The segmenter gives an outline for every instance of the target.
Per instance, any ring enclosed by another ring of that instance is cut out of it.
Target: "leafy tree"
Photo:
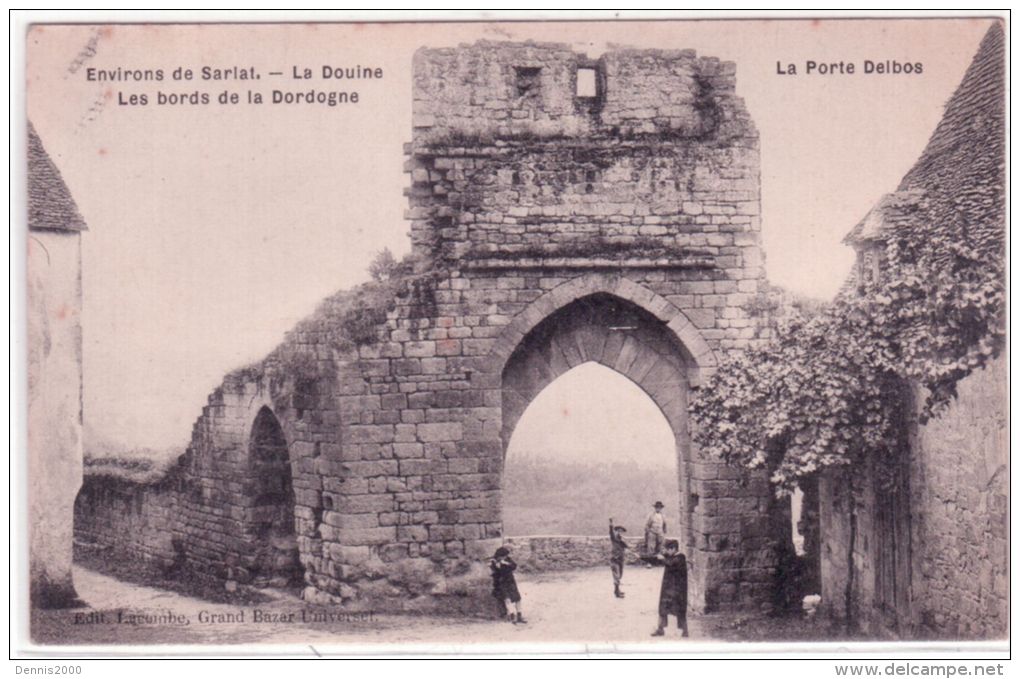
[[[892,350],[889,342],[872,343],[868,334],[857,332],[869,323],[867,309],[854,304],[836,305],[811,318],[796,312],[778,326],[770,343],[727,360],[699,392],[692,405],[695,440],[705,452],[748,469],[766,469],[781,495],[795,489],[798,478],[828,466],[847,465],[867,454],[896,445],[900,435],[898,414],[901,410],[904,396],[898,375],[888,369]]]
[[[376,254],[369,266],[369,273],[373,280],[379,282],[384,282],[390,280],[396,272],[398,267],[398,263],[389,248],[385,248]]]

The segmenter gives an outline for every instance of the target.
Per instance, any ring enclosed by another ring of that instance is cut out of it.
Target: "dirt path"
[[[639,642],[685,646],[692,641],[706,641],[697,615],[691,618],[691,640],[681,640],[675,627],[669,630],[665,641],[648,636],[655,626],[660,569],[631,568],[625,573],[624,586],[628,598],[614,599],[609,568],[534,575],[522,574],[519,580],[527,625],[512,625],[507,622],[425,616],[376,615],[370,620],[307,620],[312,611],[339,614],[341,609],[312,609],[293,596],[277,593],[269,603],[243,606],[213,603],[158,589],[130,584],[77,566],[74,578],[80,597],[90,605],[89,610],[37,612],[33,618],[34,637],[41,643],[105,645],[110,644],[300,644],[324,652],[330,647],[355,645],[370,653],[374,644],[413,644],[420,650],[427,645],[568,642],[595,648]]]

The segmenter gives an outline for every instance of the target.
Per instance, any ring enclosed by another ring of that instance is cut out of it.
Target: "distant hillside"
[[[620,463],[602,464],[551,461],[527,456],[512,456],[505,467],[503,506],[504,534],[510,536],[545,535],[599,535],[606,532],[609,516],[628,529],[628,538],[642,539],[644,522],[655,501],[661,499],[666,506],[665,513],[670,534],[676,534],[679,496],[676,468],[649,468]]]

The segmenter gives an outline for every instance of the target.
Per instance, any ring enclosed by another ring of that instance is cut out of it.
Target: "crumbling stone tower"
[[[758,134],[735,90],[735,65],[685,51],[624,50],[591,60],[560,45],[481,42],[452,49],[422,49],[415,55],[413,138],[407,149],[413,258],[385,279],[329,298],[264,361],[231,374],[210,398],[181,467],[145,497],[172,526],[136,549],[237,583],[286,583],[303,576],[306,598],[377,610],[467,607],[473,593],[486,593],[483,561],[503,539],[501,489],[506,444],[526,406],[543,387],[575,365],[596,361],[630,378],[657,403],[675,433],[680,479],[680,535],[692,564],[692,603],[698,609],[754,607],[770,599],[778,558],[776,540],[783,523],[764,477],[747,478],[691,447],[687,402],[724,353],[751,346],[764,332],[750,311],[764,284],[760,239]],[[111,524],[102,494],[85,491],[78,516],[94,538]]]

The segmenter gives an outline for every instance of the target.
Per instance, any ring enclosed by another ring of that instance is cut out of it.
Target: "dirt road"
[[[656,623],[657,600],[661,569],[630,568],[624,576],[625,599],[613,598],[609,567],[538,575],[521,574],[519,582],[527,624],[514,625],[501,621],[422,616],[374,615],[370,620],[344,618],[342,609],[309,608],[299,598],[276,592],[271,602],[243,606],[213,603],[158,589],[134,585],[79,567],[74,574],[78,593],[90,606],[86,610],[37,612],[33,618],[34,636],[39,643],[104,645],[109,644],[213,644],[217,645],[256,644],[264,651],[267,644],[297,645],[311,653],[327,654],[331,651],[380,653],[380,644],[403,644],[406,650],[419,651],[454,646],[461,652],[496,650],[492,645],[518,644],[567,643],[576,648],[594,650],[643,643],[691,650],[693,643],[706,641],[697,615],[691,618],[691,639],[681,639],[673,626],[663,640],[649,637]],[[309,619],[314,611],[320,614],[319,619]]]

